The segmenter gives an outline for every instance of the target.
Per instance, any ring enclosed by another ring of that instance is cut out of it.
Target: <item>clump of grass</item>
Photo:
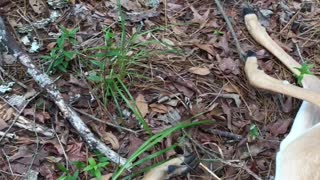
[[[171,135],[173,132],[187,128],[193,127],[206,124],[212,123],[212,121],[199,121],[201,122],[185,123],[181,123],[171,128],[165,130],[159,133],[152,136],[139,147],[138,150],[129,157],[126,164],[118,169],[114,174],[112,178],[114,180],[118,179],[124,171],[126,169],[130,169],[143,163],[149,160],[164,154],[177,146],[177,144],[174,145],[149,156],[134,163],[133,163],[140,155],[154,147],[156,145],[164,139]],[[150,168],[146,169],[138,173],[142,173]],[[130,178],[133,176],[138,174],[134,174],[126,178]]]
[[[100,180],[102,176],[102,172],[105,167],[110,163],[108,158],[103,155],[98,153],[95,157],[92,157],[87,160],[87,165],[83,162],[78,161],[72,162],[72,165],[74,165],[76,169],[73,173],[61,164],[56,164],[57,168],[62,172],[63,172],[63,175],[58,178],[58,180],[78,180],[80,175],[80,173],[84,173],[88,172],[91,177],[94,177]]]

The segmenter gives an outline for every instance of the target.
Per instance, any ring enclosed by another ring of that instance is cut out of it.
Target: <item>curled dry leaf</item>
[[[197,67],[191,67],[190,69],[189,67],[189,72],[195,74],[204,76],[210,74],[210,70],[208,68],[204,67],[205,68]]]
[[[12,108],[8,108],[6,112],[5,113],[4,115],[3,113],[3,117],[2,117],[4,121],[7,121],[13,118],[14,114],[14,109]]]
[[[143,95],[141,94],[139,94],[136,98],[135,100],[136,104],[136,105],[142,116],[143,117],[145,117],[148,113],[149,112],[148,105],[146,102],[146,101]]]
[[[114,134],[107,132],[105,133],[104,134],[103,139],[106,141],[110,142],[112,146],[112,149],[117,150],[118,150],[120,146],[119,143],[119,142],[117,138]]]
[[[151,107],[152,111],[160,113],[167,113],[168,111],[168,107],[164,105],[160,104],[150,104],[150,109]]]

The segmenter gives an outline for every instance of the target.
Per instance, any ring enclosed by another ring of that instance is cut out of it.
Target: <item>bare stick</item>
[[[47,92],[49,97],[58,107],[62,113],[63,117],[76,129],[78,133],[84,140],[91,149],[95,149],[99,151],[107,157],[113,162],[122,165],[126,164],[126,159],[121,157],[121,156],[112,150],[98,139],[95,136],[86,125],[79,116],[69,105],[65,103],[61,94],[56,87],[53,81],[49,77],[49,76],[38,69],[34,64],[29,56],[19,46],[13,37],[6,28],[2,18],[0,16],[0,39],[3,44],[7,46],[9,51],[18,59],[25,68],[27,68],[27,72],[38,84],[42,88]]]
[[[231,34],[233,38],[239,55],[241,60],[245,61],[245,54],[241,47],[238,39],[236,34],[230,21],[224,10],[223,6],[221,4],[220,0],[215,0],[215,2],[224,19],[226,22],[228,28],[231,33]]]

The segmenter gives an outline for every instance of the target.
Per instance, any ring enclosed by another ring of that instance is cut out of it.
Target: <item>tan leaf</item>
[[[56,42],[52,42],[48,44],[46,48],[48,48],[46,49],[50,51],[56,46]]]
[[[3,116],[2,119],[3,117],[4,121],[7,121],[11,119],[14,115],[14,109],[12,108],[8,108],[6,112]]]
[[[235,93],[239,94],[240,90],[234,85],[229,83],[227,85],[226,83],[223,87],[223,90],[229,93]]]
[[[145,100],[144,96],[141,94],[139,94],[136,98],[135,100],[136,104],[136,105],[142,116],[143,117],[145,117],[148,113],[149,112],[148,105]]]
[[[100,180],[110,180],[111,179],[113,174],[111,173],[107,173],[109,174],[103,175],[101,176]],[[97,178],[91,178],[93,179],[89,179],[92,180],[97,180]]]
[[[114,134],[107,132],[105,133],[104,134],[103,139],[106,141],[110,142],[112,146],[112,149],[117,150],[118,150],[120,146],[119,143],[119,142],[117,138]]]
[[[189,67],[189,72],[194,74],[201,75],[205,76],[206,75],[210,74],[210,70],[209,69],[204,67],[205,68],[197,67],[191,67],[190,69]]]
[[[203,50],[210,54],[214,56],[216,55],[216,51],[215,53],[213,45],[207,44],[201,44],[197,42],[193,42],[193,44],[202,50]]]
[[[152,111],[160,113],[167,113],[168,111],[168,110],[167,106],[160,104],[150,104],[150,109],[151,107]]]
[[[161,42],[163,42],[170,46],[174,46],[176,44],[174,42],[169,39],[165,38],[160,39],[163,41]]]
[[[35,13],[36,12],[37,14],[41,14],[44,9],[45,9],[44,5],[41,0],[29,0],[29,3]]]

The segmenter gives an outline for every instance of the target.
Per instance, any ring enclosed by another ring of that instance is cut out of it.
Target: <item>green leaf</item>
[[[67,177],[66,176],[62,176],[57,179],[59,180],[67,180]]]
[[[60,171],[66,173],[68,173],[71,172],[62,165],[58,163],[56,165],[57,167]]]
[[[65,38],[66,37],[62,36],[61,37],[57,39],[57,45],[59,49],[63,49],[64,47]]]
[[[79,170],[75,171],[75,172],[72,177],[72,180],[77,180],[79,176]]]
[[[86,172],[93,170],[94,168],[94,166],[89,166],[91,165],[87,166],[82,170]]]
[[[100,76],[94,75],[90,75],[89,77],[88,75],[88,80],[92,82],[98,83],[102,81],[103,80]]]
[[[77,52],[71,51],[63,51],[63,55],[65,56],[67,60],[72,60],[74,56],[76,53]]]
[[[89,158],[88,161],[90,165],[92,165],[96,166],[96,162],[93,158]]]
[[[62,72],[66,73],[67,72],[66,68],[62,65],[57,66],[57,68]]]
[[[90,61],[92,64],[97,66],[101,69],[103,69],[104,65],[104,63],[100,61],[96,60],[90,60]]]
[[[96,170],[95,173],[95,177],[99,180],[101,179],[101,174],[100,170]]]
[[[74,165],[75,165],[78,170],[79,170],[85,167],[85,163],[79,161],[75,161],[71,163]]]
[[[294,68],[297,69],[300,73],[297,77],[297,83],[301,86],[302,86],[302,82],[304,75],[312,75],[312,72],[309,70],[314,66],[313,64],[309,65],[305,63],[303,63],[300,68],[296,67]]]
[[[218,30],[214,30],[213,34],[219,36],[224,35],[224,32],[222,32]]]
[[[259,135],[259,132],[257,126],[254,124],[250,126],[249,135],[254,141]]]
[[[98,168],[102,168],[106,167],[109,163],[110,162],[102,162],[98,164],[97,165]]]

